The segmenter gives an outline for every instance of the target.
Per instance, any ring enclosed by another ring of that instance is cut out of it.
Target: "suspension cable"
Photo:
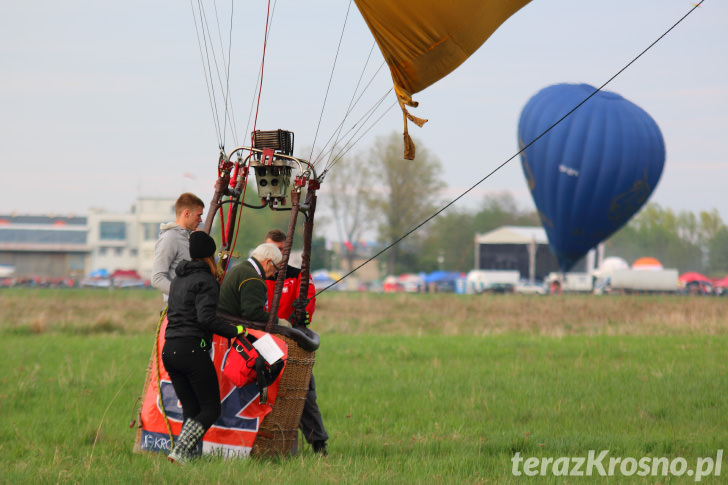
[[[392,108],[398,104],[395,100],[390,105],[375,121],[370,124],[358,138],[354,139],[359,132],[365,127],[367,123],[379,108],[393,89],[391,87],[372,107],[369,111],[362,116],[358,122],[354,124],[347,133],[349,137],[348,141],[341,146],[332,146],[329,151],[332,152],[339,147],[339,151],[332,157],[330,162],[325,165],[324,172],[329,170],[365,136]],[[354,128],[357,129],[351,133]]]
[[[331,71],[329,80],[321,110],[313,141],[311,147],[311,153],[309,157],[309,160],[313,158],[313,153],[316,141],[321,124],[327,100],[339,54],[348,19],[352,0],[349,1],[343,25],[342,26],[340,37]]]
[[[259,85],[255,115],[253,122],[253,132],[255,132],[257,125],[257,120],[258,116],[263,85],[265,59],[268,37],[268,33],[270,17],[270,0],[268,0],[267,7],[266,21],[264,39],[263,49],[260,72]]]
[[[232,57],[232,40],[234,13],[234,2],[231,2],[230,15],[230,24],[227,45],[227,50],[223,41],[219,15],[216,3],[213,3],[214,17],[216,23],[222,68],[219,63],[212,32],[206,11],[201,0],[197,0],[197,13],[191,0],[192,11],[203,68],[215,128],[217,132],[218,146],[222,149],[225,145],[229,121],[235,143],[237,144],[237,128],[231,100],[230,79],[230,72]],[[224,108],[221,121],[220,109],[217,102],[217,84],[222,97]],[[213,64],[217,80],[216,82],[213,74]]]
[[[214,63],[214,73],[216,74],[217,82],[219,89],[222,94],[224,103],[226,101],[225,96],[225,90],[223,84],[220,67],[218,63],[218,58],[214,45],[210,23],[208,20],[207,13],[205,9],[201,7],[200,17],[204,20],[204,25],[203,32],[206,43],[206,46],[209,52],[208,57],[208,65],[210,70],[211,82],[214,86],[214,81],[212,75],[212,68]],[[222,128],[220,136],[221,140],[220,148],[222,149],[225,145],[226,128]],[[227,103],[225,103],[225,114],[227,111]],[[223,121],[227,121],[225,115],[223,115]],[[218,126],[220,126],[220,120],[218,119]],[[217,30],[220,31],[218,22]],[[222,55],[224,59],[224,50]],[[218,118],[221,116],[217,114]]]
[[[223,61],[226,65],[224,98],[225,111],[223,133],[223,146],[225,146],[225,138],[227,131],[227,123],[229,118],[231,125],[231,131],[233,135],[233,142],[237,147],[237,130],[230,97],[230,70],[232,55],[232,41],[234,10],[234,1],[231,1],[230,14],[230,25],[228,39],[228,48],[227,59],[225,59],[224,50],[224,46],[221,35],[222,29],[220,28],[219,17],[217,11],[217,4],[215,3],[215,10],[222,55],[223,55]]]
[[[200,54],[208,95],[208,99],[210,103],[213,121],[218,141],[218,146],[222,149],[222,137],[219,124],[219,116],[217,113],[217,104],[215,100],[215,95],[211,72],[208,74],[210,66],[209,55],[206,58],[207,48],[206,38],[203,31],[202,40],[199,32],[204,28],[202,17],[202,6],[199,0],[198,1],[198,7],[200,10],[200,25],[198,29],[198,18],[195,11],[193,0],[190,0],[194,23]],[[203,39],[205,48],[203,53]]]
[[[270,0],[268,0],[267,6],[266,23],[265,27],[263,49],[260,73],[255,117],[253,125],[253,132],[255,131],[256,127],[259,108],[263,85],[263,79],[265,59],[266,49],[267,45],[270,16]],[[230,246],[230,251],[232,252],[236,243],[241,219],[241,215],[238,213],[237,225],[235,220],[232,219],[230,210],[227,216],[227,225],[229,228],[236,227],[232,235],[232,241],[227,241]],[[242,200],[244,203],[245,192],[245,188],[247,188],[247,173],[246,176],[246,181],[242,196]],[[236,165],[235,175],[238,171],[238,166]],[[223,271],[227,271],[227,265],[223,270]],[[227,261],[229,266],[230,257]],[[252,144],[252,136],[251,138],[251,146]]]
[[[334,131],[342,127],[353,108],[357,106],[362,99],[381,70],[387,63],[382,62],[377,70],[370,78],[368,82],[362,90],[355,102],[352,105],[350,109]],[[323,154],[332,152],[335,148],[333,147],[326,152],[326,147],[328,147],[335,135],[332,135],[316,157],[311,161],[314,165],[318,164],[320,159],[325,155]],[[347,132],[347,134],[359,123],[364,119],[371,110],[375,109],[382,101],[382,97],[379,100],[374,102],[372,105]],[[383,97],[387,96],[390,92],[394,91],[391,87]],[[329,160],[325,165],[325,168],[329,166]]]
[[[335,146],[338,142],[344,124],[347,118],[353,109],[355,101],[354,101],[365,72],[371,58],[376,43],[373,41],[368,55],[360,74],[359,78],[350,98],[345,114],[334,133],[326,143],[322,149],[322,152],[334,139],[333,145]],[[331,161],[331,154],[328,159],[327,164]]]
[[[253,117],[253,111],[256,104],[256,94],[258,91],[262,76],[263,63],[261,62],[256,78],[256,82],[251,100],[248,116],[245,129],[243,133],[243,139],[247,139],[251,122],[251,118]],[[277,0],[274,0],[273,7],[265,34],[266,37],[265,42],[267,41],[272,29],[277,4]],[[257,118],[257,111],[256,116]]]
[[[455,198],[443,206],[431,215],[399,237],[365,261],[357,266],[337,280],[317,292],[315,296],[319,295],[335,285],[398,244],[403,240],[453,205],[510,162],[543,137],[572,114],[594,96],[601,91],[660,41],[706,0],[699,0],[691,9],[647,47],[620,69],[606,81],[559,119],[542,132],[535,138],[523,146],[514,154]]]

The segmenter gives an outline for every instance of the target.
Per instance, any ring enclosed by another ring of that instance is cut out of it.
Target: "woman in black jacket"
[[[162,355],[162,361],[171,379],[174,389],[183,409],[184,424],[171,452],[168,457],[170,461],[182,464],[191,456],[205,433],[220,415],[221,409],[218,380],[209,352],[213,333],[229,338],[248,332],[243,326],[233,326],[218,317],[216,311],[219,293],[214,256],[216,248],[214,240],[204,232],[198,231],[191,234],[189,241],[191,261],[181,261],[176,268],[176,276],[171,282],[167,315],[168,321]]]

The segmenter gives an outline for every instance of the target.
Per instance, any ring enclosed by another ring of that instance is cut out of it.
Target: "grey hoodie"
[[[155,244],[154,258],[152,268],[152,275],[151,282],[153,286],[163,292],[165,302],[169,294],[171,281],[175,276],[175,270],[178,264],[183,260],[190,260],[189,247],[189,236],[192,232],[176,224],[175,222],[161,224],[159,237]]]

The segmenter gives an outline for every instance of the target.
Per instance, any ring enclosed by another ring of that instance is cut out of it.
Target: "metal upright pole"
[[[310,260],[312,244],[312,237],[317,197],[316,192],[320,185],[317,181],[313,180],[309,184],[309,189],[307,195],[306,204],[308,207],[308,216],[304,224],[303,233],[303,246],[300,279],[299,291],[297,299],[297,304],[294,302],[295,321],[300,321],[305,311],[308,300],[308,292],[310,276]]]
[[[221,205],[222,197],[226,194],[230,178],[230,172],[224,172],[219,177],[216,182],[214,195],[210,204],[204,225],[203,230],[205,233],[210,234],[215,216]]]
[[[279,269],[273,296],[270,308],[270,316],[265,328],[265,331],[270,333],[278,320],[278,311],[280,299],[285,280],[295,227],[299,210],[300,190],[293,190],[291,193],[291,203],[292,207],[289,222],[288,230],[285,244],[282,252],[283,258],[279,265]]]

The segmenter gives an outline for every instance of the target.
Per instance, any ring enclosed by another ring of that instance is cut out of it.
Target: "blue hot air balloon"
[[[557,258],[562,271],[566,271],[592,248],[620,228],[645,204],[660,178],[665,160],[665,145],[658,125],[644,110],[616,93],[600,91],[522,152],[522,167],[552,250]],[[521,114],[518,129],[519,145],[523,148],[538,137],[596,90],[587,84],[557,84],[542,89],[528,101]]]

